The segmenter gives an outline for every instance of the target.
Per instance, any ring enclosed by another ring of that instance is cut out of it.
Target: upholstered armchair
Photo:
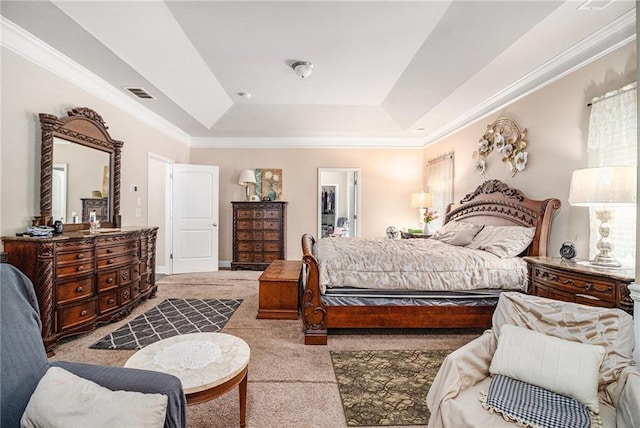
[[[601,353],[601,363],[594,368],[593,394],[595,402],[599,404],[599,417],[603,427],[614,427],[627,428],[640,427],[640,373],[633,358],[634,342],[633,318],[619,309],[598,308],[511,292],[502,294],[493,316],[492,328],[477,339],[451,353],[444,361],[427,396],[427,404],[431,413],[429,427],[516,427],[515,422],[508,422],[499,412],[490,412],[481,402],[481,397],[485,397],[491,383],[493,367],[492,361],[497,353],[502,334],[504,344],[507,340],[504,332],[515,329],[502,327],[508,324],[543,334],[547,337],[560,338],[562,343],[598,345],[586,348],[599,348]],[[570,352],[563,352],[562,357],[568,360],[568,367],[579,364],[580,357]],[[553,372],[552,363],[540,368],[546,372]]]
[[[79,401],[90,396],[100,396],[94,392],[99,390],[111,395],[113,391],[136,391],[144,394],[129,394],[141,398],[158,397],[162,400],[162,410],[166,406],[166,414],[160,413],[156,418],[168,428],[186,427],[186,401],[180,381],[176,377],[158,372],[66,362],[48,362],[42,339],[38,305],[32,283],[29,279],[13,266],[0,263],[0,400],[1,404],[0,427],[17,427],[35,390],[42,390],[39,383],[51,367],[60,367],[65,371],[54,369],[75,379],[79,376],[84,385],[92,385],[88,380],[98,384],[89,394],[85,388]],[[76,409],[68,409],[76,418],[84,406],[76,406]],[[65,426],[61,419],[44,426]],[[53,394],[58,395],[69,392],[53,388]],[[135,399],[129,408],[137,409]],[[91,422],[85,426],[97,426]]]

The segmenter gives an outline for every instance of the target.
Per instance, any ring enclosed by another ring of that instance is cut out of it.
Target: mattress
[[[452,245],[433,239],[404,239],[400,240],[351,238],[324,238],[317,241],[312,250],[318,262],[320,286],[323,294],[329,289],[339,287],[383,290],[390,292],[403,290],[424,291],[462,291],[492,289],[525,291],[527,286],[527,265],[520,257],[508,258],[501,258],[482,250],[477,250]]]

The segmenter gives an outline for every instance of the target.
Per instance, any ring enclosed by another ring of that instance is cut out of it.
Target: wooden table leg
[[[246,425],[246,405],[247,387],[247,383],[248,371],[245,371],[245,374],[239,385],[240,412],[240,424],[241,428],[244,428]]]

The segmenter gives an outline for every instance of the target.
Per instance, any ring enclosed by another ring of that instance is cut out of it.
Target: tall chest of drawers
[[[148,228],[96,234],[89,234],[85,231],[67,233],[50,238],[3,237],[4,250],[8,253],[8,262],[18,268],[33,282],[39,304],[42,324],[42,334],[46,351],[51,354],[58,340],[64,337],[93,330],[98,324],[116,321],[128,315],[135,306],[155,293],[155,244],[157,228]]]
[[[285,259],[286,225],[286,210],[287,202],[281,201],[273,201],[271,202],[232,202],[233,212],[233,259],[231,264],[232,270],[242,269],[255,270],[264,270],[273,260]]]

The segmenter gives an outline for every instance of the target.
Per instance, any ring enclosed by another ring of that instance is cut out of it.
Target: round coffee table
[[[204,402],[220,396],[239,384],[240,406],[240,423],[243,428],[246,422],[246,407],[247,375],[250,352],[249,346],[241,339],[225,333],[195,333],[175,336],[153,343],[139,350],[127,360],[124,367],[158,371],[174,375],[180,379],[186,396],[187,404],[195,404]]]

